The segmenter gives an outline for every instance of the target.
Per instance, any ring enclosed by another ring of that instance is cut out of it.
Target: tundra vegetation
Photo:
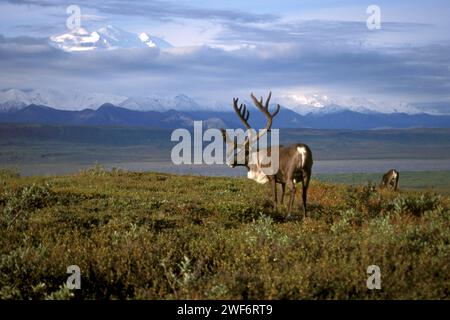
[[[4,169],[0,174],[0,299],[448,299],[450,295],[450,198],[444,195],[402,189],[398,192],[374,189],[370,184],[346,185],[312,179],[309,192],[308,216],[304,219],[297,200],[293,212],[299,219],[292,221],[285,221],[286,204],[274,213],[269,199],[270,187],[259,185],[244,178],[181,176],[153,173],[124,172],[118,169],[106,170],[100,165],[72,175],[44,177],[22,177]],[[68,277],[66,270],[69,265],[78,265],[81,270],[81,289],[72,291],[65,284]],[[369,290],[366,285],[369,265],[379,265],[381,272],[381,290]]]

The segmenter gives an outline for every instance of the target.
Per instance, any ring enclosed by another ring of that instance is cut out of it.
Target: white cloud
[[[425,19],[416,19],[417,14],[395,20],[399,15],[385,15],[391,20],[383,21],[382,31],[375,33],[367,30],[365,22],[365,7],[358,19],[359,2],[345,1],[348,12],[336,10],[335,5],[317,6],[314,1],[305,1],[306,14],[298,15],[300,9],[289,11],[287,2],[280,3],[276,11],[266,6],[251,11],[251,4],[240,5],[235,1],[224,9],[217,4],[207,4],[203,7],[169,1],[133,2],[81,1],[82,12],[91,20],[107,19],[109,23],[119,22],[120,27],[131,26],[129,30],[162,36],[178,47],[162,52],[158,50],[136,49],[78,54],[65,54],[48,47],[43,39],[25,38],[0,38],[0,67],[2,71],[0,87],[63,87],[73,85],[86,90],[124,95],[147,95],[151,93],[169,93],[183,92],[196,97],[229,101],[230,96],[247,94],[252,90],[266,92],[270,89],[280,93],[297,92],[291,88],[308,88],[311,92],[341,96],[358,96],[389,101],[449,101],[450,75],[450,42],[436,42],[430,34],[440,29]],[[21,20],[22,30],[39,29],[50,23],[57,22],[64,26],[66,1],[22,1],[9,3],[6,7],[44,13],[48,20],[40,18],[38,14],[31,14],[27,25]],[[410,8],[431,16],[432,10],[414,3]],[[391,4],[383,0],[380,5],[385,12]],[[10,29],[14,21],[6,19]],[[402,2],[406,9],[408,2]],[[20,2],[29,6],[19,6]],[[401,6],[395,5],[398,12]]]

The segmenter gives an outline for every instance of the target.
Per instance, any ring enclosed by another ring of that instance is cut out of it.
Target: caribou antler
[[[258,132],[257,136],[253,135],[253,131],[248,121],[250,116],[249,111],[245,103],[241,103],[239,106],[239,98],[233,98],[233,106],[234,110],[242,122],[249,132],[242,146],[241,147],[248,152],[250,145],[256,142],[265,134],[269,131],[272,125],[273,119],[278,113],[280,109],[280,105],[278,103],[276,109],[272,114],[269,110],[269,103],[271,98],[272,92],[270,92],[265,102],[264,102],[262,96],[260,100],[257,100],[255,96],[251,92],[251,97],[256,107],[264,114],[267,119],[266,127]],[[226,142],[233,143],[229,137],[224,129],[222,129],[222,133],[223,137]],[[233,148],[237,147],[233,144]]]
[[[276,109],[273,113],[270,113],[269,108],[269,103],[271,98],[272,92],[270,91],[265,103],[263,104],[263,97],[261,97],[259,101],[258,101],[256,97],[251,92],[251,97],[256,107],[266,116],[267,120],[267,122],[265,128],[260,131],[256,138],[256,142],[257,141],[265,134],[269,131],[272,125],[273,119],[278,113],[280,109],[280,105],[278,103]]]
[[[233,107],[236,113],[239,117],[247,129],[251,129],[251,128],[248,122],[249,116],[249,112],[245,104],[241,103],[239,107],[238,108],[238,104],[239,98],[233,98]]]
[[[276,109],[273,113],[270,113],[269,108],[269,104],[271,97],[272,93],[271,90],[264,104],[262,96],[259,101],[251,92],[251,97],[256,107],[264,114],[267,119],[266,125],[264,129],[260,130],[253,142],[257,142],[261,137],[269,131],[272,125],[273,119],[278,113],[280,109],[280,105],[278,103]],[[250,131],[251,127],[248,122],[249,116],[249,111],[247,108],[246,104],[242,103],[238,106],[239,100],[238,98],[233,98],[233,107],[236,113],[246,128]],[[249,139],[247,137],[243,145],[247,145],[249,143]],[[223,137],[226,137],[225,133]]]
[[[261,97],[259,101],[251,92],[251,97],[256,107],[266,116],[267,120],[266,126],[263,130],[262,134],[259,135],[258,138],[264,134],[270,129],[272,125],[273,119],[278,113],[280,109],[280,105],[278,103],[276,110],[272,113],[270,113],[269,108],[269,104],[271,97],[272,93],[270,91],[265,103],[263,105],[263,97]],[[233,107],[236,113],[244,125],[248,129],[252,129],[248,122],[249,116],[249,112],[247,108],[246,104],[242,103],[238,106],[239,98],[233,98]]]

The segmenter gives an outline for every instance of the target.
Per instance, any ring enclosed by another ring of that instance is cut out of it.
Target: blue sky
[[[450,42],[449,1],[335,1],[331,0],[227,1],[120,1],[85,1],[20,0],[16,1],[0,1],[0,88],[52,88],[62,90],[78,89],[123,95],[170,95],[185,93],[198,99],[228,101],[231,96],[246,95],[251,91],[266,92],[271,89],[277,95],[294,95],[318,93],[333,96],[349,96],[364,97],[381,101],[445,104],[450,101]],[[110,24],[132,32],[145,32],[165,39],[177,47],[169,52],[137,49],[77,54],[62,52],[47,45],[46,37],[66,32],[67,5],[78,4],[82,12],[82,26],[92,30]],[[381,12],[381,30],[368,30],[366,24],[368,5],[379,5]]]

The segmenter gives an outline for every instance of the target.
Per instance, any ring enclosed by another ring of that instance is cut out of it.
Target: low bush
[[[59,177],[39,178],[12,177],[5,180],[0,190],[0,299],[448,299],[450,295],[450,224],[449,201],[447,197],[417,192],[398,193],[374,189],[371,185],[348,187],[312,181],[309,193],[308,216],[303,218],[300,195],[297,194],[293,214],[296,219],[285,221],[286,203],[276,213],[271,210],[270,186],[262,186],[245,179],[180,176],[145,173],[110,172],[98,167],[80,174]],[[379,265],[381,272],[382,290],[369,290],[366,285],[369,265]],[[65,284],[69,275],[65,272],[70,265],[79,265],[81,272],[81,290],[70,290]]]

